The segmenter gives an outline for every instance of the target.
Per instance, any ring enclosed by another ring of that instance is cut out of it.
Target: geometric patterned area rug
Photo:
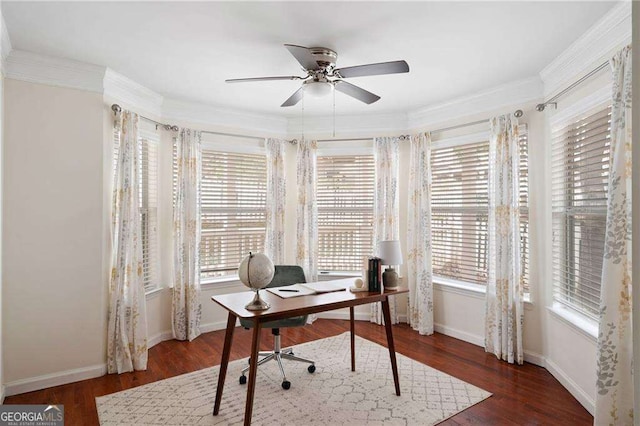
[[[340,335],[294,346],[296,355],[316,361],[316,371],[312,374],[308,373],[306,364],[289,361],[285,366],[287,378],[292,384],[289,390],[282,389],[280,372],[275,362],[271,362],[259,367],[253,408],[252,425],[429,425],[436,424],[489,397],[490,393],[397,353],[401,397],[396,396],[387,348],[356,336],[356,372],[351,372],[349,332]],[[247,386],[239,384],[240,371],[247,365],[247,358],[229,363],[219,416],[212,416],[219,366],[205,369],[108,395],[96,398],[100,425],[242,425]]]

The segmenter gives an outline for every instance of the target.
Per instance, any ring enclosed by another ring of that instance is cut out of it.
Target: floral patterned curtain
[[[317,142],[302,140],[298,143],[297,156],[297,186],[298,190],[297,205],[297,238],[296,263],[303,267],[308,282],[317,282],[318,230],[318,216],[316,198],[316,183],[317,179],[316,160]]]
[[[265,142],[266,150],[267,170],[266,221],[265,254],[276,264],[282,264],[284,261],[284,237],[285,215],[286,190],[284,157],[285,153],[284,140],[268,139]]]
[[[612,100],[609,177],[605,242],[603,264],[597,357],[596,406],[594,424],[602,424],[633,425],[633,416],[634,393],[634,384],[632,363],[633,355],[632,328],[632,303],[631,299],[632,279],[632,132],[632,51],[629,45],[620,52],[610,61],[613,76],[613,100]]]
[[[433,306],[432,257],[431,216],[431,185],[432,181],[431,164],[431,133],[422,133],[412,138],[410,152],[410,170],[407,215],[408,215],[407,232],[407,282],[409,290],[408,321],[412,328],[422,335],[431,335],[434,331]]]
[[[141,229],[139,205],[139,189],[137,183],[140,177],[140,154],[138,132],[138,117],[135,113],[124,111],[118,116],[117,129],[119,136],[119,150],[114,182],[112,212],[112,243],[111,272],[109,292],[107,359],[108,373],[121,373],[136,370],[146,370],[148,353],[145,296],[143,277],[143,259],[141,241]]]
[[[199,254],[201,221],[200,210],[201,154],[201,132],[188,129],[181,129],[176,142],[177,180],[175,205],[173,214],[174,230],[174,276],[172,306],[172,328],[174,338],[180,340],[193,340],[200,335],[201,308],[200,297],[200,275]]]
[[[488,279],[486,293],[485,326],[485,350],[510,363],[523,364],[523,351],[522,336],[524,313],[524,289],[521,272],[519,218],[519,155],[517,119],[509,115],[497,116],[491,120],[491,132],[489,154],[489,177],[488,181],[489,217]]]
[[[377,250],[377,242],[385,240],[399,240],[399,200],[398,187],[399,165],[399,142],[397,137],[379,137],[374,139],[375,186],[374,203],[374,237],[373,242],[375,250]],[[371,304],[370,321],[382,325],[382,312],[380,303]],[[390,301],[391,320],[393,324],[398,323],[396,298],[392,297]]]

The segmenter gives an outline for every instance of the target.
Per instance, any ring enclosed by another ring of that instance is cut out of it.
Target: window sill
[[[578,332],[594,342],[597,342],[598,332],[599,326],[597,322],[558,303],[554,303],[554,305],[547,308],[552,315],[564,322]]]
[[[434,276],[433,281],[436,288],[442,291],[473,297],[479,299],[484,299],[486,294],[486,290],[485,286],[466,282],[439,276]],[[524,299],[524,304],[526,310],[533,310],[533,304],[530,298],[530,294],[525,294]]]
[[[146,300],[150,300],[155,298],[159,296],[160,293],[164,291],[167,287],[159,287],[154,289],[153,289],[145,293],[145,296]]]
[[[239,275],[236,274],[213,278],[208,278],[201,280],[201,289],[222,288],[237,288],[239,284],[244,286],[239,279]]]
[[[337,279],[342,277],[346,278],[353,277],[361,277],[362,273],[361,272],[353,271],[333,271],[329,272],[318,272],[318,278],[325,277],[330,277],[333,279]]]

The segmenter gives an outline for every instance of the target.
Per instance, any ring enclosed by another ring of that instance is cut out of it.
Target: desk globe
[[[266,255],[259,253],[254,254],[250,252],[242,261],[239,266],[238,271],[239,278],[242,283],[256,292],[252,301],[245,306],[246,310],[254,311],[267,310],[270,306],[268,303],[261,299],[259,294],[259,290],[265,288],[272,280],[275,272],[275,268],[273,262]]]

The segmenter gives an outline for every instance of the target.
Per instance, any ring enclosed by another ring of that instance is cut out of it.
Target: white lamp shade
[[[304,83],[304,89],[305,93],[313,97],[321,97],[325,96],[329,94],[333,91],[333,86],[331,83],[324,81],[309,81]]]
[[[382,264],[387,265],[399,265],[403,263],[401,248],[399,240],[390,240],[386,241],[379,241],[377,247],[378,251],[378,255],[382,260]]]

